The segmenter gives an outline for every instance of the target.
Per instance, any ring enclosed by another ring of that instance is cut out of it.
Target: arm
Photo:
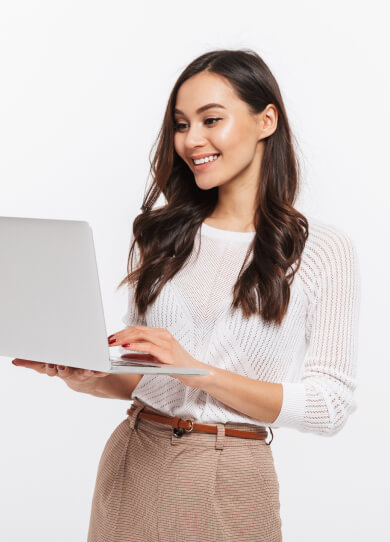
[[[327,436],[335,435],[344,425],[350,413],[354,412],[357,406],[353,396],[357,381],[357,354],[359,329],[359,316],[361,292],[359,263],[356,250],[350,238],[342,232],[333,230],[322,242],[316,255],[318,270],[315,274],[314,289],[315,294],[311,300],[307,318],[306,331],[308,346],[303,362],[300,382],[283,382],[284,399],[280,416],[275,421],[276,426],[286,426],[305,432],[311,432]]]
[[[327,238],[317,256],[318,271],[316,275],[313,288],[315,295],[310,304],[307,321],[307,338],[309,343],[303,363],[300,382],[271,383],[254,380],[244,376],[204,364],[199,366],[210,370],[208,375],[199,377],[188,385],[195,386],[210,394],[218,400],[239,411],[253,418],[279,427],[283,426],[324,435],[333,435],[342,428],[349,414],[357,408],[352,396],[356,386],[356,367],[359,307],[360,303],[360,277],[356,252],[349,238],[340,232]]]
[[[104,378],[98,379],[91,383],[91,387],[86,390],[85,388],[78,390],[72,386],[72,389],[93,395],[97,397],[118,399],[131,400],[132,393],[135,388],[144,375],[140,374],[110,374]]]
[[[283,394],[283,388],[281,383],[273,383],[255,380],[245,376],[205,364],[202,364],[198,367],[207,368],[210,374],[203,376],[199,376],[199,383],[196,387],[208,393],[218,400],[236,410],[250,417],[266,423],[273,423],[281,410]]]
[[[133,391],[143,376],[143,374],[112,374],[101,372],[94,374],[90,370],[66,366],[61,370],[54,364],[50,367],[49,363],[40,362],[18,358],[12,360],[13,365],[31,369],[41,374],[46,374],[51,377],[57,376],[62,379],[69,388],[77,392],[90,394],[99,397],[130,400]]]

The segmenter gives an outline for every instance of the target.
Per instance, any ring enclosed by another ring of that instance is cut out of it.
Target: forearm
[[[68,385],[75,391],[92,395],[97,397],[128,400],[131,400],[131,394],[137,383],[128,378],[130,375],[111,374],[103,378],[93,378],[88,384],[84,383]],[[136,375],[131,375],[132,377]]]
[[[279,383],[273,383],[255,380],[245,376],[222,369],[214,367],[208,365],[209,374],[203,377],[199,377],[199,383],[196,387],[210,394],[216,399],[241,413],[260,421],[267,423],[273,423],[279,415],[282,406],[283,394],[283,386]]]

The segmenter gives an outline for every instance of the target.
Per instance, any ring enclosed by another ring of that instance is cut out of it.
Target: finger
[[[130,332],[135,329],[135,325],[130,327],[126,328],[115,333],[111,335],[109,335],[107,339],[110,346],[115,345],[125,336],[125,334]]]
[[[85,372],[85,376],[91,377],[89,376],[97,377],[97,378],[109,375],[111,373],[100,372],[102,371],[88,370],[86,368]]]
[[[46,372],[45,363],[41,362],[39,362],[17,358],[16,358],[12,360],[12,362],[15,366],[18,366],[27,368],[35,370],[41,373]]]
[[[92,371],[93,375],[94,376],[98,378],[101,377],[99,378],[105,377],[111,374],[112,373],[108,373],[99,371]]]
[[[54,367],[50,367],[50,363],[47,368],[47,374],[50,376],[58,376],[61,378],[68,378],[76,375],[83,380],[88,378],[91,376],[97,376],[94,371],[89,370],[85,369],[72,367],[68,366],[54,365]]]
[[[153,328],[145,326],[134,326],[114,334],[109,341],[109,346],[117,346],[129,343],[133,344],[135,341],[150,342],[161,347],[165,347],[171,338],[171,334],[165,329],[157,328]]]
[[[131,343],[131,349],[133,350],[145,352],[154,358],[156,361],[164,363],[170,363],[165,350],[158,346],[154,344],[146,342],[139,342],[137,343]]]
[[[150,354],[150,352],[148,348],[147,350],[147,345],[151,345],[151,343],[143,342],[133,342],[130,344],[132,345],[128,344],[127,345],[123,347],[132,351],[137,351],[146,352],[146,354]],[[134,353],[135,357],[138,355]],[[123,355],[127,356],[127,353]]]
[[[57,366],[53,364],[46,364],[46,374],[51,377],[56,376],[57,376]]]
[[[76,379],[81,381],[89,378],[89,371],[84,369],[73,367],[56,365],[55,368],[56,372],[53,374],[54,369],[49,367],[47,370],[49,376],[57,376],[64,379],[77,377]]]
[[[92,377],[104,377],[110,374],[111,373],[106,373],[104,372],[85,369],[68,367],[69,373],[63,378],[67,378],[68,376],[77,378],[77,380],[82,381],[87,380]],[[61,370],[57,373],[61,376]]]
[[[61,378],[66,378],[72,375],[74,372],[73,368],[68,366],[64,366],[58,365],[57,368],[57,375]]]
[[[108,339],[110,346],[114,346],[126,342],[126,338],[132,337],[139,336],[143,333],[152,331],[154,334],[157,330],[157,328],[151,328],[147,326],[138,325],[136,326],[132,326],[123,330],[119,331],[108,337]]]

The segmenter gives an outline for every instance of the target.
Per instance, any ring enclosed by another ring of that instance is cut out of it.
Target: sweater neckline
[[[249,241],[253,240],[256,232],[238,232],[227,230],[223,230],[209,225],[202,221],[201,228],[201,234],[206,237],[216,238],[217,239],[234,240]]]

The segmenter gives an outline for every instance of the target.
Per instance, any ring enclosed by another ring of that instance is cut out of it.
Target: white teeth
[[[197,160],[194,160],[195,165],[197,165],[209,162],[210,161],[216,160],[219,155],[213,155],[215,156],[211,156]]]

